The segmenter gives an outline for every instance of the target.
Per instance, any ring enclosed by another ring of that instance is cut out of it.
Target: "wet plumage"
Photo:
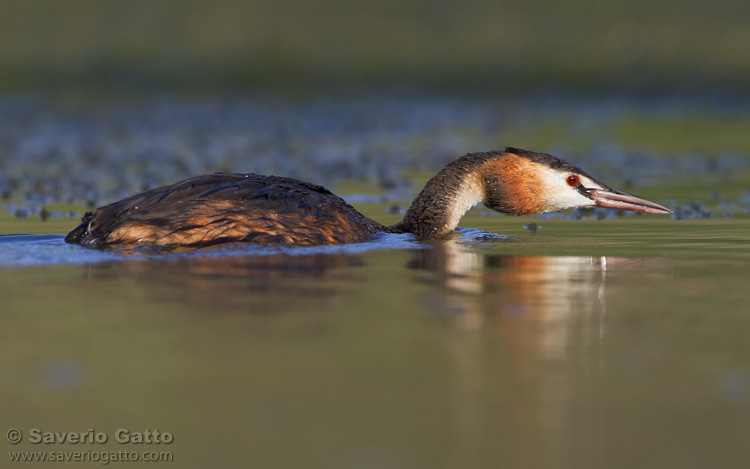
[[[355,242],[382,230],[383,226],[365,217],[344,201],[323,187],[288,178],[250,174],[218,174],[201,176],[141,193],[86,214],[81,225],[68,235],[66,241],[92,246],[114,244],[166,246],[207,246],[227,242],[294,245],[304,246]]]

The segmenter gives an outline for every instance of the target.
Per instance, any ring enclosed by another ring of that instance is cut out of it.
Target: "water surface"
[[[543,227],[534,234],[523,229],[524,219],[470,216],[461,223],[491,231],[465,230],[444,242],[419,243],[409,236],[383,236],[354,246],[288,249],[232,247],[184,253],[129,253],[90,250],[64,244],[60,235],[0,236],[0,370],[3,376],[1,417],[8,427],[71,431],[159,428],[175,436],[168,448],[179,467],[551,467],[741,467],[750,455],[746,436],[750,413],[748,247],[750,224],[747,219],[674,221],[661,217],[632,217],[600,221],[534,220]],[[43,448],[24,442],[10,449],[123,449],[110,441],[101,447],[66,445]]]
[[[6,450],[67,451],[170,451],[176,467],[343,468],[665,468],[744,467],[750,459],[750,340],[750,164],[746,99],[709,104],[703,99],[588,99],[552,97],[535,99],[398,99],[376,96],[345,102],[156,98],[125,104],[69,106],[36,99],[0,100],[0,400],[0,422],[25,434],[21,444],[4,443]],[[507,146],[547,151],[581,166],[603,182],[676,209],[674,218],[584,211],[544,217],[498,217],[479,207],[461,220],[467,228],[444,242],[420,243],[409,235],[380,235],[365,243],[312,248],[233,246],[182,252],[166,250],[90,250],[62,241],[82,212],[143,190],[202,173],[229,171],[285,175],[327,185],[380,223],[395,223],[429,176],[463,153]],[[32,445],[27,436],[31,427],[53,432],[106,432],[106,445]],[[117,428],[171,432],[175,441],[168,445],[120,445],[113,440]]]

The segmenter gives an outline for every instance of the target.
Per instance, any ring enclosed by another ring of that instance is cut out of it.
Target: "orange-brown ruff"
[[[200,176],[138,194],[87,213],[79,226],[68,234],[65,241],[91,247],[111,245],[172,246],[201,247],[230,242],[305,246],[359,242],[378,232],[412,233],[422,240],[437,239],[455,229],[462,215],[474,205],[481,203],[494,210],[514,215],[522,215],[582,206],[601,206],[653,213],[670,213],[665,207],[610,188],[574,166],[551,155],[508,148],[503,151],[468,154],[452,162],[431,179],[413,202],[402,221],[392,226],[385,226],[368,218],[323,187],[289,178],[251,174],[214,174]]]

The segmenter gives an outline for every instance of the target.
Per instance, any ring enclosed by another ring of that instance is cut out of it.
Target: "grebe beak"
[[[619,191],[613,189],[607,190],[595,188],[586,188],[585,191],[595,202],[597,206],[645,213],[666,214],[673,213],[670,209],[650,201]]]

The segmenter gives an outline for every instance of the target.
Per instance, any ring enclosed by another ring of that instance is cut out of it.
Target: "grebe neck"
[[[483,153],[467,154],[448,165],[429,181],[411,204],[402,221],[390,227],[390,231],[401,233],[413,233],[420,239],[438,239],[457,227],[462,216],[470,209],[480,203],[484,202],[486,195],[486,185],[483,168],[490,158],[491,154]]]

